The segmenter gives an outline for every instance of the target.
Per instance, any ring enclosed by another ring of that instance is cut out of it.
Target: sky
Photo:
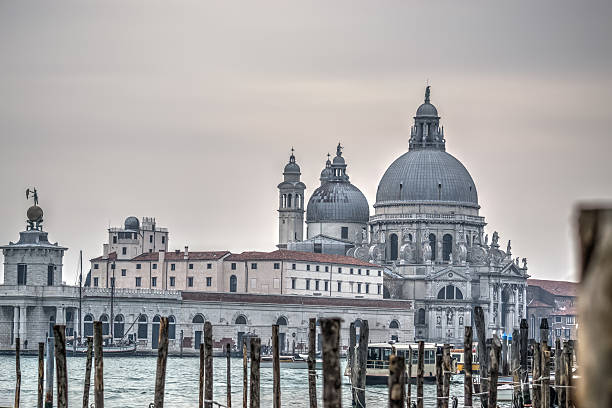
[[[101,254],[109,226],[121,226],[128,215],[155,217],[158,225],[170,228],[170,249],[211,250],[273,250],[278,240],[277,187],[293,146],[309,196],[316,187],[327,155],[341,141],[352,182],[363,191],[372,207],[380,179],[390,163],[407,150],[410,128],[428,82],[445,131],[447,151],[463,162],[475,181],[488,235],[498,230],[502,247],[511,238],[513,255],[528,258],[529,274],[540,279],[576,280],[575,211],[580,202],[612,200],[612,148],[610,102],[612,98],[612,1],[552,1],[510,2],[313,1],[305,2],[62,1],[52,2],[1,1],[0,10],[0,244],[16,241],[25,224],[25,188],[37,187],[50,241],[69,247],[64,260],[64,281],[75,283],[79,249],[86,260]]]

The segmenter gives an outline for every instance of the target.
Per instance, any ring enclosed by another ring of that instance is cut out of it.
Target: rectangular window
[[[126,271],[127,273],[126,269],[121,269],[121,276],[125,276],[124,277],[126,276]]]
[[[141,287],[141,282],[142,278],[141,277],[137,277],[135,278],[136,280],[136,287]]]
[[[99,278],[97,277],[95,277],[94,280],[94,285],[92,286],[97,287],[98,287]]]
[[[366,283],[365,289],[365,293],[368,294],[369,292],[369,285],[370,287],[369,283]]]
[[[292,265],[292,269],[295,270],[296,269],[296,265],[294,262]]]
[[[342,268],[340,267],[338,267],[338,273],[342,273]]]
[[[212,263],[207,263],[207,269],[212,269]]]
[[[344,239],[348,239],[348,227],[341,227],[341,238]]]
[[[556,337],[561,337],[562,329],[555,329],[555,333]]]
[[[94,269],[99,269],[99,264],[95,263],[97,264],[94,264]]]
[[[153,235],[150,235],[149,238],[149,242],[152,243],[153,243]]]
[[[176,264],[172,263],[171,265],[171,269],[173,272],[176,268]]]
[[[161,239],[162,244],[165,244],[165,236],[162,236]]]
[[[274,263],[274,269],[276,270],[280,269],[280,263]]]
[[[321,266],[317,265],[316,264],[315,269],[318,273],[320,271],[320,267]]]
[[[306,279],[306,290],[310,290],[310,280],[308,279]]]
[[[380,277],[382,273],[379,269],[378,274],[379,278]]]
[[[112,243],[115,244],[117,243],[117,236],[115,235],[113,235],[112,239]]]
[[[137,270],[141,269],[141,264],[136,264],[136,269],[139,269]]]
[[[111,277],[110,280],[111,287],[115,287],[115,278],[113,277]]]
[[[231,266],[231,270],[236,270],[236,263],[232,263]]]
[[[566,339],[570,339],[571,334],[571,330],[569,329],[565,329],[564,332],[564,336]]]
[[[153,264],[152,265],[152,269],[156,270],[157,268],[157,264],[155,263]]]
[[[360,267],[358,270],[358,274],[361,275],[362,273],[362,271]]]
[[[567,316],[566,319],[566,323],[569,324],[575,324],[574,316]]]
[[[328,291],[328,281],[326,281],[328,280],[324,281],[324,290],[327,291]]]
[[[341,292],[342,290],[342,283],[343,282],[339,281],[337,283],[337,292]]]
[[[366,275],[369,276],[370,275],[370,271],[368,268],[366,271]]]
[[[379,283],[377,286],[377,294],[380,295],[381,293],[381,286]]]
[[[561,323],[562,322],[562,318],[561,316],[557,316],[556,315],[555,320],[557,323]]]
[[[314,243],[314,253],[322,253],[322,244],[320,243]]]
[[[193,270],[194,266],[194,264],[192,263],[189,264],[189,269],[192,270]]]
[[[251,268],[252,270],[256,270],[257,268],[257,263],[251,263]]]
[[[317,291],[321,289],[319,289],[320,283],[320,282],[321,281],[317,280],[315,282],[315,290],[317,290]]]
[[[296,289],[296,278],[291,278],[291,289]]]
[[[27,283],[27,265],[25,264],[18,264],[18,280],[17,284],[20,285],[26,285]]]
[[[175,286],[175,277],[170,277],[170,286],[173,287]]]
[[[361,293],[361,283],[358,283],[357,286],[357,293]]]
[[[192,277],[188,277],[188,287],[193,287],[194,278]]]
[[[122,255],[126,255],[127,253],[127,249],[126,247],[122,247]]]
[[[47,286],[52,286],[54,282],[54,265],[48,265]]]
[[[306,265],[306,270],[309,271],[310,271],[310,265]]]
[[[152,277],[151,284],[152,287],[156,287],[157,285],[157,277]]]
[[[350,273],[351,275],[355,273],[354,272],[353,268],[350,268]]]
[[[329,272],[329,267],[327,266],[325,266],[325,272]]]
[[[207,277],[206,280],[206,285],[207,287],[211,287],[212,285],[212,277]]]
[[[255,289],[257,287],[256,282],[256,278],[252,278],[251,281],[251,288]]]

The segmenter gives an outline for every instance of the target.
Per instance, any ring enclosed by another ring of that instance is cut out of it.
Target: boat
[[[109,344],[103,345],[103,357],[123,356],[127,356],[135,354],[137,347],[137,343],[121,342],[116,342],[113,344]],[[76,346],[72,345],[67,346],[67,354],[75,356],[86,356],[87,352],[87,344],[77,344]]]
[[[298,354],[293,355],[279,355],[279,363],[281,368],[296,369],[308,369],[308,364],[307,360]],[[260,368],[273,368],[273,355],[261,355]]]
[[[464,373],[464,367],[465,363],[464,358],[464,348],[452,348],[451,351],[451,356],[456,363],[456,374],[460,374]],[[472,373],[474,374],[479,373],[480,368],[476,346],[475,343],[472,348]]]

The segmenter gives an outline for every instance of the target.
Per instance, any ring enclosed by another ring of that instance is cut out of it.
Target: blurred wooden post
[[[43,408],[44,388],[44,356],[45,342],[39,342],[38,345],[38,391],[37,408]]]
[[[448,408],[450,393],[450,382],[451,376],[452,362],[450,352],[451,348],[449,344],[445,344],[443,347],[442,361],[443,365],[443,398],[442,403],[443,408]]]
[[[278,336],[279,332],[279,326],[275,323],[272,327],[272,343],[273,365],[273,408],[280,408],[280,363],[279,340]]]
[[[180,330],[180,341],[179,345],[180,349],[180,358],[184,357],[183,356],[183,345],[184,331],[182,330]]]
[[[435,357],[435,367],[436,389],[436,408],[443,408],[443,362],[442,351],[440,347],[437,347]]]
[[[521,319],[520,328],[520,343],[519,347],[520,359],[520,377],[522,384],[522,401],[523,405],[531,405],[531,398],[529,388],[529,382],[528,363],[527,365],[528,357],[528,326],[527,319]]]
[[[47,340],[46,349],[46,373],[45,408],[53,408],[53,393],[54,385],[53,381],[54,373],[54,339],[52,336],[48,336],[46,342]]]
[[[404,408],[405,370],[405,361],[404,357],[395,355],[390,357],[389,368],[388,388],[389,392],[389,408]]]
[[[513,383],[513,406],[516,408],[523,408],[523,405],[521,401],[520,372],[520,360],[519,355],[520,335],[520,331],[517,329],[515,329],[512,334],[511,353],[511,368]]]
[[[94,331],[94,357],[95,363],[94,386],[94,400],[96,408],[103,408],[104,404],[103,368],[103,348],[102,325],[102,321],[94,321],[93,327]]]
[[[533,368],[532,382],[533,408],[542,408],[541,403],[541,386],[540,388],[541,380],[541,356],[540,343],[535,342],[533,346],[533,360],[532,364]]]
[[[68,404],[68,382],[67,377],[66,352],[65,325],[54,325],[53,329],[55,341],[56,375],[57,373],[57,404],[58,408],[67,408]]]
[[[231,347],[230,342],[226,343],[226,377],[227,389],[226,406],[227,408],[231,408]]]
[[[561,342],[559,338],[556,338],[555,343],[555,355],[554,359],[555,367],[555,391],[558,399],[560,395],[561,391],[560,383],[561,379],[562,355]]]
[[[568,362],[567,360],[568,368],[568,373],[567,380],[568,382],[566,390],[566,395],[565,395],[567,403],[567,408],[574,408],[576,401],[576,391],[573,385],[573,369],[574,347],[574,340],[569,340],[568,343],[569,348],[568,355]]]
[[[543,318],[541,319],[540,330],[540,343],[542,346],[543,342],[548,342],[549,332],[549,327],[547,318]]]
[[[499,365],[501,349],[501,343],[497,335],[494,335],[492,341],[491,345],[490,358],[490,378],[489,397],[488,406],[492,408],[497,407],[497,390],[499,370]]]
[[[15,347],[16,369],[16,383],[14,399],[14,407],[19,408],[20,404],[20,396],[21,380],[20,357],[20,342],[21,340],[18,336],[15,340]]]
[[[158,355],[156,371],[155,388],[155,398],[154,400],[155,408],[163,408],[165,391],[165,381],[167,360],[168,348],[168,317],[161,317],[160,322],[158,348]]]
[[[542,341],[541,350],[542,355],[541,360],[541,374],[542,378],[541,387],[542,392],[541,399],[541,406],[544,408],[550,407],[550,350],[546,341]]]
[[[92,366],[93,344],[93,340],[91,337],[87,337],[87,348],[86,363],[84,384],[83,401],[82,408],[89,408],[89,402],[90,386]]]
[[[412,346],[409,346],[408,355],[409,360],[408,364],[407,381],[407,395],[406,399],[407,403],[407,408],[410,408],[411,398],[411,385],[412,369],[413,351],[411,347]]]
[[[472,353],[473,335],[472,326],[465,326],[464,343],[464,407],[472,407],[472,391],[473,385],[472,372],[473,358]]]
[[[502,376],[508,376],[509,372],[507,361],[508,361],[508,343],[507,335],[504,333],[501,339],[502,348],[501,355],[501,360],[500,365]]]
[[[204,408],[204,389],[205,367],[205,354],[204,349],[205,345],[202,341],[199,346],[199,404],[199,408]]]
[[[308,360],[308,374],[309,392],[310,408],[317,408],[316,381],[316,318],[309,318],[309,337]]]
[[[204,334],[205,356],[205,382],[204,397],[205,401],[204,408],[212,408],[213,406],[212,402],[213,398],[213,346],[212,324],[209,320],[204,323]]]
[[[243,338],[243,346],[242,344],[243,350],[243,408],[248,408],[248,349],[246,343]]]
[[[356,331],[355,322],[351,322],[349,328],[349,351],[348,355],[349,359],[349,376],[350,382],[352,386],[351,388],[352,406],[355,407],[356,405],[356,390],[354,386],[356,383],[356,374],[357,370],[356,357]]]
[[[250,340],[250,353],[251,359],[250,374],[250,408],[260,408],[260,359],[261,339],[257,337],[252,337]]]
[[[360,334],[357,360],[358,362],[358,367],[356,377],[356,388],[357,386],[356,397],[357,406],[361,408],[365,408],[366,406],[365,392],[366,386],[366,380],[367,360],[369,336],[369,325],[368,320],[362,320],[360,328]]]
[[[569,389],[567,388],[569,385],[569,375],[571,375],[571,368],[569,364],[570,359],[569,354],[569,346],[568,342],[564,343],[563,351],[561,357],[561,372],[560,384],[561,386],[559,395],[558,393],[559,408],[567,408],[567,397],[569,394]]]
[[[418,350],[417,373],[417,385],[416,383],[417,389],[417,408],[424,408],[423,392],[424,372],[424,342],[419,340],[418,345]]]
[[[481,379],[480,390],[481,395],[480,399],[482,408],[488,408],[488,403],[487,394],[489,389],[488,380],[489,373],[488,366],[488,354],[486,348],[486,328],[484,314],[482,307],[476,306],[474,309],[474,321],[478,338],[478,345],[477,349],[479,360],[479,374]]]
[[[339,353],[340,341],[340,324],[341,320],[338,318],[326,318],[320,320],[321,333],[323,338],[323,404],[324,408],[339,408],[342,406],[341,401],[342,396],[341,391],[341,378]]]

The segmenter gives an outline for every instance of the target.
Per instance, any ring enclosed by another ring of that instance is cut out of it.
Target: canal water
[[[146,408],[154,400],[156,357],[122,357],[108,358],[104,360],[104,391],[106,407]],[[165,395],[165,406],[175,408],[198,407],[198,397],[199,359],[191,357],[181,358],[170,356],[167,363]],[[307,369],[281,369],[281,399],[283,407],[307,408],[309,406]],[[22,380],[21,391],[22,407],[35,407],[37,399],[37,356],[22,356],[21,363]],[[80,407],[82,402],[84,374],[86,361],[84,357],[68,357],[69,407]],[[15,356],[0,355],[0,407],[12,406],[14,399],[15,377]],[[214,358],[214,400],[226,405],[226,358]],[[232,401],[234,407],[242,407],[242,359],[235,358],[231,360],[232,380]],[[272,368],[261,368],[261,407],[272,407]],[[387,386],[368,386],[366,394],[367,406],[376,408],[387,406]],[[424,390],[426,407],[435,407],[436,385],[426,384]],[[460,382],[456,382],[451,385],[450,395],[459,397],[459,407],[463,407],[463,385],[461,377]],[[343,406],[350,407],[350,386],[344,381],[342,386],[343,398]],[[322,391],[322,376],[320,370],[316,388],[320,399]],[[91,384],[90,403],[93,403],[93,374]],[[412,385],[413,399],[416,394],[416,386]],[[481,406],[476,398],[473,406]],[[54,390],[54,404],[58,395]],[[499,407],[511,407],[508,403]],[[346,363],[343,359],[343,370]]]

